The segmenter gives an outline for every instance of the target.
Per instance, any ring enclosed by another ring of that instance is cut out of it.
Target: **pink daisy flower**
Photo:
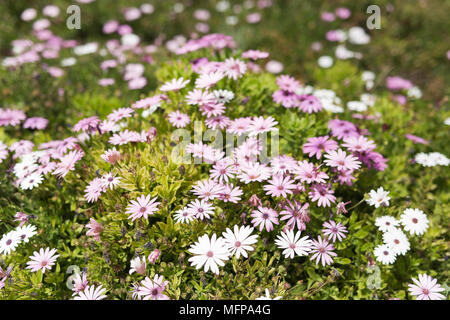
[[[202,181],[198,181],[196,186],[192,187],[192,192],[201,199],[203,199],[207,201],[219,198],[220,194],[224,191],[224,187],[220,184],[213,180],[209,179],[209,180]]]
[[[136,101],[132,106],[132,108],[137,109],[146,109],[152,107],[156,108],[157,107],[164,101],[168,99],[166,95],[162,94],[158,94],[158,95],[153,96]]]
[[[196,88],[200,88],[200,89],[213,87],[216,83],[223,79],[225,75],[222,71],[213,71],[215,72],[204,73],[200,75],[200,77],[196,79],[195,84]]]
[[[257,210],[253,210],[251,215],[252,219],[253,217],[252,222],[255,228],[259,226],[259,230],[261,231],[265,228],[269,232],[273,230],[273,224],[279,225],[278,217],[278,213],[274,210],[270,208],[260,206]]]
[[[354,136],[343,138],[344,142],[342,146],[347,148],[349,151],[356,152],[364,152],[373,150],[376,146],[374,142],[361,135],[362,136],[356,137],[358,136]]]
[[[350,201],[346,202],[339,202],[336,206],[336,214],[338,215],[342,213],[345,214],[347,213],[346,205],[347,205],[352,202]]]
[[[104,152],[101,156],[102,159],[109,163],[113,165],[121,158],[121,153],[118,151],[117,151],[115,147],[113,148],[108,150]]]
[[[216,116],[218,116],[224,113],[226,108],[223,103],[218,103],[212,102],[200,106],[199,109],[201,111],[202,115],[209,117],[208,118]]]
[[[29,221],[30,217],[30,216],[22,212],[17,212],[14,216],[15,219],[13,221],[19,222],[19,227],[23,226],[23,225]]]
[[[171,300],[167,295],[163,294],[163,292],[168,284],[168,281],[164,281],[164,277],[156,274],[152,280],[148,277],[141,281],[140,285],[136,293],[145,300]]]
[[[234,187],[233,184],[226,184],[225,183],[223,192],[219,195],[219,199],[223,201],[223,202],[227,202],[238,203],[241,199],[242,194],[243,196],[243,192],[239,186]]]
[[[320,101],[317,97],[310,95],[300,95],[302,96],[298,96],[299,104],[298,108],[302,111],[310,114],[314,112],[317,112],[323,109],[322,105]]]
[[[131,200],[131,202],[127,209],[126,213],[131,215],[127,218],[134,220],[138,218],[143,218],[147,219],[149,215],[153,214],[158,210],[158,206],[161,202],[156,202],[157,198],[151,199],[150,195],[146,196],[142,195],[135,200]]]
[[[60,178],[64,177],[69,171],[73,171],[75,168],[75,164],[84,156],[84,152],[76,150],[77,151],[72,151],[70,152],[66,155],[62,157],[60,163],[58,163],[56,168],[53,172],[52,174],[57,176]]]
[[[100,235],[103,228],[97,221],[92,218],[90,218],[90,222],[86,225],[86,227],[88,230],[86,233],[87,236],[92,236],[96,241],[100,241]]]
[[[61,154],[63,154],[70,150],[71,150],[77,147],[78,145],[77,146],[78,139],[74,137],[69,137],[61,141],[57,147],[57,152]]]
[[[352,175],[353,171],[351,170],[338,170],[337,173],[336,179],[341,185],[346,184],[349,186],[352,186],[354,180],[356,180],[356,178]]]
[[[208,92],[209,91],[205,91],[198,89],[194,89],[193,91],[189,91],[187,95],[186,96],[186,102],[190,105],[197,105],[201,106],[207,104],[212,103],[216,100],[213,94]]]
[[[183,128],[187,126],[190,122],[190,119],[188,115],[180,112],[178,110],[170,113],[169,113],[168,117],[168,121],[174,126],[178,128]]]
[[[185,87],[190,81],[191,80],[184,80],[184,78],[182,76],[181,78],[175,79],[173,79],[163,84],[160,88],[160,90],[164,92],[167,91],[178,91]]]
[[[408,285],[408,289],[411,295],[416,296],[416,300],[441,300],[445,299],[445,296],[439,292],[445,291],[445,288],[442,288],[438,283],[437,285],[437,280],[426,274],[419,274],[418,279],[412,278],[413,284]]]
[[[75,295],[79,292],[84,290],[88,285],[88,283],[87,276],[85,272],[80,273],[76,273],[75,276],[74,281],[74,285],[72,289],[74,291],[73,295]]]
[[[330,204],[335,202],[336,198],[333,194],[334,194],[334,191],[324,184],[316,184],[311,187],[311,191],[309,193],[309,197],[310,197],[312,201],[318,201],[318,206],[328,207],[332,205]]]
[[[329,178],[327,174],[318,170],[318,168],[313,164],[305,160],[301,161],[299,161],[297,166],[294,172],[296,175],[295,179],[300,179],[301,182],[305,182],[309,184],[314,183],[325,183],[325,179]]]
[[[235,134],[239,136],[248,132],[248,128],[252,120],[249,116],[245,118],[238,118],[231,121],[227,128],[227,132]]]
[[[130,142],[142,142],[146,141],[146,136],[145,138],[141,136],[138,132],[133,131],[129,131],[128,129],[125,130],[115,134],[111,137],[110,136],[109,143],[110,143],[114,145],[121,145],[126,144]]]
[[[84,191],[85,193],[84,197],[88,203],[95,202],[96,202],[103,192],[105,192],[107,187],[106,187],[102,178],[94,178],[88,185],[85,189]]]
[[[187,209],[188,213],[193,215],[197,218],[201,220],[208,219],[210,219],[210,215],[214,214],[215,207],[211,204],[204,200],[200,200],[200,201],[196,199],[189,204],[188,203]]]
[[[277,197],[281,196],[285,198],[286,198],[288,194],[293,194],[292,190],[296,188],[295,184],[293,182],[288,175],[284,178],[282,174],[277,174],[273,176],[271,180],[268,180],[269,184],[263,187],[266,192],[267,195],[271,195],[273,197]]]
[[[31,117],[33,118],[29,118],[24,122],[23,127],[23,128],[36,129],[41,130],[45,129],[48,123],[48,120],[44,118],[38,117]]]
[[[234,58],[229,58],[224,61],[220,70],[230,79],[236,80],[244,75],[247,69],[246,63],[242,61]]]
[[[324,228],[322,231],[325,236],[334,243],[336,241],[336,237],[339,241],[343,241],[341,240],[347,237],[345,236],[347,235],[343,234],[348,232],[345,226],[343,226],[340,222],[336,224],[336,222],[332,220],[323,223]]]
[[[276,157],[271,160],[271,166],[273,174],[285,174],[293,171],[297,166],[297,161],[291,157],[286,155],[281,155],[277,157]]]
[[[329,151],[324,157],[328,160],[324,160],[324,161],[328,166],[337,168],[339,170],[355,170],[360,168],[361,162],[357,160],[357,158],[350,155],[347,155],[346,152],[341,149],[336,150],[338,151]]]
[[[281,75],[275,79],[278,86],[281,90],[292,92],[293,92],[300,88],[300,82],[298,81],[294,78],[288,75]]]
[[[26,119],[26,116],[24,112],[20,110],[6,109],[0,109],[0,127],[3,126],[10,126],[8,125],[14,126],[18,125],[22,121]]]
[[[21,140],[17,142],[16,142],[11,145],[9,149],[13,152],[15,153],[13,157],[13,158],[17,158],[20,157],[25,154],[32,152],[32,149],[34,145],[35,144],[28,140]]]
[[[218,116],[209,118],[205,120],[205,122],[208,128],[213,129],[213,130],[218,129],[222,130],[226,128],[230,123],[231,122],[229,118],[225,116],[221,115]]]
[[[238,176],[241,182],[247,184],[251,182],[261,182],[268,179],[271,175],[271,169],[265,165],[254,162],[255,163],[253,163],[249,162],[251,163],[246,163],[241,166],[241,172]]]
[[[265,118],[261,116],[259,117],[254,117],[248,127],[248,131],[250,134],[250,136],[258,135],[258,134],[271,131],[278,130],[275,126],[279,123],[273,118],[269,116],[269,117]]]
[[[405,134],[405,137],[409,140],[415,142],[413,143],[418,143],[426,145],[430,144],[428,143],[430,142],[420,137],[410,134]]]
[[[298,96],[295,92],[287,90],[278,90],[273,93],[272,98],[275,103],[280,104],[286,108],[291,108],[298,107],[299,105],[299,101]]]
[[[312,260],[316,259],[316,266],[320,260],[323,266],[332,264],[333,260],[332,256],[337,256],[337,255],[334,251],[333,253],[334,248],[333,244],[329,244],[329,241],[326,239],[321,240],[323,239],[319,235],[317,240],[312,240],[311,251],[313,253],[315,253],[311,256],[310,260]]]
[[[303,205],[299,202],[297,200],[293,200],[293,202],[286,200],[288,204],[283,206],[283,210],[280,213],[281,216],[280,221],[287,220],[287,225],[289,228],[293,228],[297,225],[298,231],[302,231],[306,229],[306,225],[310,220],[308,209],[310,204],[306,203]]]
[[[31,261],[27,262],[27,266],[26,269],[31,269],[31,272],[35,272],[41,269],[43,274],[47,270],[51,270],[52,266],[55,264],[56,260],[59,256],[60,255],[56,254],[57,250],[55,249],[51,249],[47,247],[45,250],[42,248],[38,251],[33,252],[33,256],[30,256]]]
[[[89,117],[81,120],[73,126],[73,131],[77,132],[81,131],[91,133],[97,131],[98,126],[100,123],[100,119],[96,116],[92,116],[94,117]]]
[[[125,118],[127,118],[131,117],[134,112],[135,111],[131,108],[120,108],[116,110],[115,110],[110,114],[107,116],[108,120],[115,122],[117,122]]]
[[[242,57],[245,58],[252,59],[250,60],[264,59],[269,57],[269,53],[257,50],[249,50],[242,53]]]
[[[322,155],[322,152],[327,152],[335,150],[339,147],[336,141],[329,139],[329,136],[323,136],[321,137],[316,137],[308,138],[306,143],[303,146],[303,153],[308,154],[309,158],[315,155],[317,159],[320,159]]]
[[[331,130],[332,135],[338,138],[339,139],[341,139],[352,136],[360,136],[359,132],[358,134],[357,128],[354,124],[348,121],[336,119],[334,119],[329,121],[328,126]]]
[[[233,161],[229,158],[225,158],[215,163],[210,172],[210,176],[213,180],[218,181],[221,183],[225,182],[228,183],[229,179],[233,179],[234,178],[237,171],[234,167],[233,165]]]

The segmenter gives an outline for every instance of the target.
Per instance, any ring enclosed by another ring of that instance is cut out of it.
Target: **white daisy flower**
[[[215,207],[211,204],[204,200],[199,200],[197,199],[188,204],[188,208],[187,210],[193,215],[201,220],[206,219],[210,219],[210,215],[214,215],[214,213]]]
[[[20,184],[20,188],[26,190],[30,190],[40,185],[43,180],[43,176],[41,173],[37,172],[33,172],[23,179]]]
[[[286,249],[282,251],[286,259],[287,258],[294,258],[295,255],[302,256],[306,256],[311,249],[312,243],[308,236],[300,238],[302,232],[298,231],[294,234],[293,230],[289,230],[286,233],[281,231],[281,235],[277,235],[277,240],[275,240],[276,245],[281,249]]]
[[[396,259],[396,255],[393,249],[387,245],[383,244],[375,248],[374,253],[375,256],[377,261],[381,262],[383,264],[390,264],[394,263]]]
[[[425,233],[429,226],[427,217],[422,210],[418,209],[406,208],[400,218],[401,223],[404,227],[405,231],[409,231],[413,235],[421,235]]]
[[[0,254],[4,254],[9,255],[13,250],[14,252],[19,243],[20,245],[21,240],[15,231],[12,231],[4,235],[0,241]]]
[[[178,210],[174,216],[176,222],[181,223],[189,223],[194,220],[196,219],[196,218],[195,214],[190,211],[189,211],[187,207],[185,207],[183,208]]]
[[[28,224],[17,228],[14,231],[21,241],[25,242],[25,243],[29,242],[29,239],[35,235],[37,234],[36,227]]]
[[[129,274],[131,274],[135,272],[139,274],[145,274],[146,268],[146,261],[145,257],[136,257],[130,261],[130,267]]]
[[[74,300],[102,300],[106,298],[107,297],[104,293],[106,292],[106,289],[101,286],[103,285],[101,285],[97,287],[88,285],[84,290],[79,292],[77,296],[74,297]]]
[[[236,255],[236,258],[239,258],[241,255],[246,258],[248,257],[247,251],[252,251],[255,249],[251,245],[257,242],[258,235],[250,235],[255,228],[248,226],[244,226],[238,227],[236,224],[234,227],[234,233],[229,227],[222,235],[225,240],[225,243],[231,253]]]
[[[38,165],[37,164],[33,162],[25,161],[26,162],[21,162],[16,164],[14,167],[13,171],[17,178],[23,178],[33,172],[38,169]]]
[[[447,166],[450,164],[450,160],[444,155],[440,153],[436,152],[431,153],[427,154],[422,152],[415,155],[415,162],[421,164],[422,166],[429,167],[433,167],[437,165],[443,166]]]
[[[214,90],[212,93],[214,96],[217,102],[226,104],[227,103],[234,99],[234,94],[232,91],[226,90]]]
[[[383,234],[383,240],[385,244],[392,248],[395,254],[401,255],[405,255],[410,249],[410,244],[407,237],[400,229],[392,228]]]
[[[207,272],[210,270],[215,274],[219,274],[219,270],[218,266],[223,266],[226,264],[223,262],[229,259],[230,253],[223,238],[217,238],[216,234],[212,235],[211,240],[206,234],[198,238],[198,241],[191,245],[189,252],[195,255],[189,259],[191,265],[196,267],[196,269],[200,269],[204,265],[204,271]]]
[[[102,185],[106,188],[110,188],[111,190],[120,183],[120,177],[117,177],[111,173],[106,173],[102,178]]]
[[[370,198],[366,200],[368,204],[375,207],[376,208],[378,208],[383,205],[385,206],[389,206],[389,200],[392,199],[388,196],[390,191],[386,191],[382,188],[384,187],[379,187],[376,191],[372,189],[369,193]]]
[[[278,296],[273,298],[273,299],[270,296],[269,288],[268,290],[266,287],[265,292],[266,295],[255,299],[255,300],[279,300],[283,297],[282,296]]]
[[[392,227],[393,228],[397,227],[400,223],[398,220],[391,216],[383,216],[376,219],[375,224],[378,228],[380,231],[385,232],[389,231]]]
[[[348,102],[347,103],[347,107],[348,109],[353,111],[362,112],[367,111],[367,109],[368,109],[366,104],[360,101],[350,101]]]
[[[333,64],[333,58],[329,56],[321,56],[318,60],[317,62],[320,67],[325,68],[330,68]]]

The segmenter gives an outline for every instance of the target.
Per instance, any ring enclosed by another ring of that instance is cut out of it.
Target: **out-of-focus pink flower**
[[[151,264],[155,264],[156,261],[159,257],[161,253],[158,249],[154,249],[150,254],[148,258],[148,260]]]
[[[19,223],[19,227],[22,226],[29,221],[30,217],[30,216],[22,212],[17,212],[14,216],[14,221],[18,221]]]
[[[45,129],[48,123],[48,120],[44,118],[38,117],[31,117],[33,118],[29,118],[24,122],[23,127],[23,128],[36,129],[41,130]]]
[[[393,90],[407,90],[413,87],[413,86],[412,82],[406,79],[396,76],[392,77],[387,77],[386,81],[386,85],[388,89]]]
[[[147,82],[146,78],[142,77],[138,77],[138,78],[133,79],[128,82],[128,88],[131,90],[136,90],[141,89],[146,86]]]
[[[340,7],[335,10],[335,12],[337,17],[344,20],[349,18],[351,14],[351,11],[347,8],[343,7]]]
[[[335,15],[333,13],[329,12],[322,12],[321,15],[321,20],[327,22],[331,22],[335,20]]]
[[[92,218],[90,218],[90,223],[87,224],[86,227],[88,230],[86,233],[87,236],[92,236],[96,241],[100,241],[100,235],[103,228],[97,221]]]
[[[414,143],[418,143],[426,145],[430,144],[428,143],[430,142],[420,137],[410,134],[405,134],[405,137],[409,140],[413,141]]]

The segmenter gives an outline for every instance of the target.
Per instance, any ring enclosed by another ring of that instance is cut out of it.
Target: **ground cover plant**
[[[349,1],[300,4],[286,1],[153,1],[115,1],[113,5],[101,1],[83,0],[25,3],[10,1],[0,4],[2,20],[0,83],[0,298],[6,299],[446,299],[448,292],[449,207],[448,84],[449,47],[435,40],[437,25],[416,22],[429,15],[397,2],[378,2],[392,27],[369,31],[365,25],[367,4],[353,4]],[[81,29],[68,28],[66,8],[75,3],[81,10]],[[432,13],[441,11],[433,0],[425,3]],[[304,26],[300,37],[287,29]],[[397,47],[393,44],[398,36],[402,41]],[[439,13],[436,19],[448,23]],[[422,45],[420,52],[408,52]],[[287,12],[301,12],[300,17]]]

